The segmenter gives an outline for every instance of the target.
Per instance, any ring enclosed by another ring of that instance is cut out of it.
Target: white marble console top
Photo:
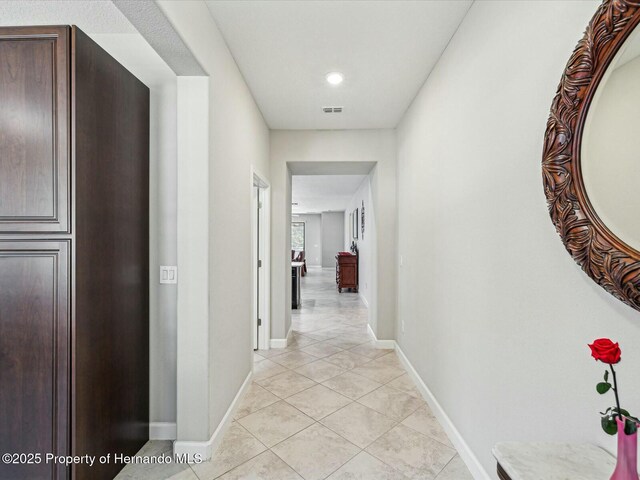
[[[493,450],[493,455],[507,474],[514,480],[609,480],[615,467],[615,458],[603,449],[592,444],[537,443],[505,442],[496,444]]]

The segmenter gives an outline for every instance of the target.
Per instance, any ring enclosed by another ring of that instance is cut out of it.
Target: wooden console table
[[[336,281],[339,293],[341,293],[343,288],[349,288],[354,289],[357,293],[358,289],[358,256],[354,254],[344,255],[337,254],[336,257]]]
[[[492,451],[497,461],[497,469],[498,477],[502,480],[609,480],[614,470],[616,461],[614,457],[603,449],[591,444],[505,442],[497,444]]]

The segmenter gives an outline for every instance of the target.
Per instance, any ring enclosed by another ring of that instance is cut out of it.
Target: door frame
[[[271,326],[270,309],[271,287],[270,243],[271,231],[271,192],[270,185],[265,176],[259,173],[252,166],[251,171],[251,199],[252,211],[251,215],[252,275],[252,286],[251,290],[252,306],[252,316],[251,320],[252,330],[252,346],[254,332],[258,331],[258,349],[265,350],[270,349]],[[254,187],[259,187],[258,201],[262,201],[262,207],[258,210],[256,203],[256,197],[253,191]],[[258,246],[262,256],[262,266],[258,270]],[[256,325],[258,317],[262,320],[261,326]],[[261,294],[257,295],[258,290]]]

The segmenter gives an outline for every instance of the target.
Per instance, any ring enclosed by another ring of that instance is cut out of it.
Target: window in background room
[[[305,222],[292,222],[291,227],[291,249],[297,252],[304,251],[305,249]]]

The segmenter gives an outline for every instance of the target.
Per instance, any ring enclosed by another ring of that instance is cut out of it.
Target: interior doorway
[[[270,305],[270,271],[269,258],[270,246],[269,242],[270,236],[270,192],[268,182],[254,171],[252,178],[252,265],[253,275],[252,296],[253,300],[252,317],[252,345],[254,350],[269,348],[270,334]]]
[[[368,222],[365,236],[362,221],[365,217],[365,211],[370,220],[374,219],[371,192],[371,172],[340,174],[325,170],[320,174],[293,174],[291,184],[291,251],[292,273],[292,332],[323,326],[327,328],[343,326],[348,320],[342,316],[367,316],[373,295],[375,252],[375,221]]]

